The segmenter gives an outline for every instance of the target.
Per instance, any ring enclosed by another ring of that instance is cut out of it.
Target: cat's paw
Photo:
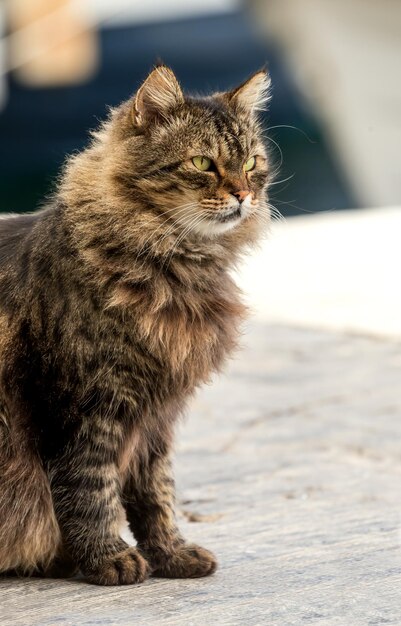
[[[129,548],[104,560],[95,568],[85,573],[87,581],[94,584],[103,585],[124,585],[140,583],[144,581],[149,576],[150,570],[148,563],[139,553],[135,548]]]
[[[217,561],[214,555],[209,551],[201,547],[194,544],[183,544],[176,549],[173,553],[167,555],[153,568],[152,575],[156,577],[177,578],[194,578],[207,576],[212,574],[216,571],[217,565]]]

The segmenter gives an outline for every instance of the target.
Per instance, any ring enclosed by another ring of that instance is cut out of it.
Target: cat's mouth
[[[235,228],[247,215],[247,208],[239,204],[236,206],[227,208],[224,210],[215,211],[211,212],[202,219],[195,222],[194,230],[203,236],[215,236],[229,231]]]
[[[220,223],[226,223],[234,220],[242,218],[242,214],[241,207],[239,206],[222,213],[217,213],[215,217],[216,220]]]

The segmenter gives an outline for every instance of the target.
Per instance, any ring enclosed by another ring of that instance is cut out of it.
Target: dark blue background
[[[273,187],[272,197],[281,211],[287,214],[355,206],[355,202],[335,166],[318,124],[304,107],[291,79],[284,67],[275,48],[257,39],[245,14],[237,13],[156,24],[101,29],[101,58],[97,74],[90,82],[76,87],[43,89],[27,89],[10,78],[10,96],[6,107],[0,114],[0,211],[16,211],[31,210],[39,206],[45,195],[51,191],[57,173],[67,154],[83,147],[88,139],[88,130],[95,127],[106,114],[108,105],[115,105],[130,96],[156,60],[161,59],[173,67],[185,89],[201,93],[233,87],[267,62],[274,85],[272,102],[266,118],[266,126],[293,125],[308,134],[293,129],[279,128],[270,130],[268,135],[282,147],[283,159],[279,180],[294,174],[291,180]],[[277,164],[281,161],[278,150],[273,144]]]

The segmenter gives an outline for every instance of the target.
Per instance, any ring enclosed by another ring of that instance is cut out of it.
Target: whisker
[[[281,205],[285,206],[289,206],[299,211],[304,212],[309,214],[313,214],[315,212],[310,210],[304,209],[295,204],[294,201],[288,201],[276,199],[274,199],[274,202]]]
[[[266,129],[266,132],[270,132],[268,131],[276,129],[285,128],[295,130],[304,135],[308,142],[312,144],[316,144],[317,142],[311,139],[307,133],[304,130],[292,125],[283,125],[279,125],[271,126]]]
[[[165,209],[161,212],[156,215],[153,215],[150,219],[149,217],[149,221],[157,221],[167,215],[169,215],[174,212],[180,212],[198,204],[197,202],[189,202],[191,203],[187,203],[173,207],[169,209]]]
[[[172,249],[162,266],[162,269],[167,269],[171,263],[174,254],[183,240],[195,226],[203,221],[203,214],[201,213],[200,215],[198,214],[191,216],[193,217],[189,219],[189,223],[185,227],[182,233],[178,236],[176,241],[174,244]]]
[[[293,200],[286,201],[284,200],[274,199],[275,202],[282,205],[287,205],[292,207],[295,209],[304,213],[310,214],[314,214],[317,212],[315,211],[306,209],[295,204]],[[330,208],[332,209],[323,209],[318,211],[320,215],[320,213],[332,213],[336,212],[336,209]]]
[[[256,208],[255,214],[262,215],[260,214],[264,215],[260,209],[265,208],[269,209],[269,216],[268,216],[271,220],[272,221],[286,221],[286,219],[276,207],[270,203],[263,201],[262,202],[259,207]]]
[[[292,179],[295,175],[295,173],[290,174],[287,178],[277,181],[276,181],[269,183],[269,186],[271,186],[283,183],[288,181]]]
[[[279,145],[275,140],[270,137],[266,136],[268,135],[263,135],[265,139],[272,142],[277,148],[279,152],[280,156],[280,163],[276,169],[274,175],[279,171],[283,163],[284,158],[283,157],[283,153],[280,146]]]
[[[149,244],[154,240],[155,234],[166,225],[166,221],[162,220],[161,224],[156,229],[152,231],[142,244],[141,250],[137,256],[138,259],[149,250]],[[175,211],[175,216],[179,215],[196,206],[198,202],[192,202],[169,210],[164,213]],[[161,241],[167,238],[171,234],[173,233],[176,228],[176,223],[173,223],[168,227],[167,232],[163,233],[163,236]],[[162,219],[163,215],[162,213],[158,219]]]

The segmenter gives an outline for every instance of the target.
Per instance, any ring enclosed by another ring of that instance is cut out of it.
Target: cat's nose
[[[241,190],[233,192],[232,191],[232,195],[234,195],[240,203],[242,203],[250,193],[248,190]]]

